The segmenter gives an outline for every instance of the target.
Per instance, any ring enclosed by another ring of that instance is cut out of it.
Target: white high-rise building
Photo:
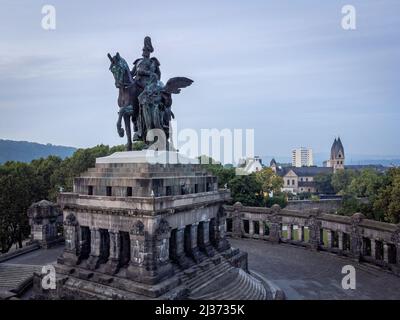
[[[297,167],[309,166],[313,166],[313,153],[311,148],[306,148],[303,147],[292,150],[292,166]]]

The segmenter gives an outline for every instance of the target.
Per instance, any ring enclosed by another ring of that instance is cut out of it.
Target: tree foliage
[[[348,186],[349,186],[352,180],[357,174],[357,172],[353,170],[337,170],[332,176],[332,186],[335,193],[340,194],[345,194]]]
[[[384,180],[385,182],[381,188],[380,188],[373,204],[373,209],[377,211],[382,213],[386,221],[394,223],[400,223],[400,168],[391,168],[388,172]]]
[[[316,176],[315,175],[314,182],[315,180],[317,190],[321,193],[326,194],[330,194],[334,193],[334,189],[332,185],[332,173],[326,174],[321,173]]]
[[[22,248],[22,242],[29,234],[28,220],[26,211],[30,204],[40,196],[42,192],[39,179],[30,165],[16,162],[8,162],[0,167],[0,249],[2,253],[7,252],[15,242]]]
[[[271,168],[267,167],[255,173],[255,177],[258,183],[260,184],[261,188],[261,192],[262,192],[267,195],[268,194],[272,192],[275,194],[277,194],[281,193],[281,190],[283,186],[283,178],[277,175]]]
[[[248,175],[240,175],[236,176],[229,182],[229,186],[234,202],[240,202],[246,206],[255,206],[257,207],[265,205],[265,197],[260,190],[262,190],[262,186],[260,182],[256,178],[255,173]]]
[[[0,166],[0,249],[3,253],[8,251],[15,242],[21,247],[23,241],[29,234],[29,228],[27,214],[27,210],[32,203],[44,199],[56,201],[58,194],[61,190],[68,191],[72,191],[73,178],[95,165],[95,159],[115,152],[124,150],[123,146],[110,147],[104,145],[100,145],[95,147],[86,149],[79,149],[70,157],[63,160],[56,156],[51,156],[34,160],[30,163],[12,162],[7,162]],[[136,148],[141,148],[140,144],[135,144]]]

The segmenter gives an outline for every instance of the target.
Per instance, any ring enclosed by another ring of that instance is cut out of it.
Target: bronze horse
[[[120,137],[124,137],[124,130],[121,125],[122,119],[124,119],[125,128],[127,139],[127,151],[132,151],[132,141],[143,141],[148,145],[149,141],[146,140],[148,131],[143,120],[142,107],[139,102],[138,98],[145,88],[133,78],[127,62],[117,52],[115,56],[107,55],[111,63],[110,68],[115,80],[115,86],[119,89],[118,104],[120,109],[117,124],[117,130]],[[167,142],[170,135],[169,128],[169,124],[174,115],[171,109],[172,103],[171,93],[177,94],[180,93],[180,89],[191,85],[193,82],[192,80],[184,77],[175,77],[168,80],[165,86],[162,87],[161,94],[161,103],[158,107],[161,114],[162,124],[162,128],[157,128],[165,131]],[[131,120],[132,121],[135,134],[132,140]]]

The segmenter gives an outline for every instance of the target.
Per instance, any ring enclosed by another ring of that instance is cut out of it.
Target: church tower
[[[344,148],[340,138],[339,136],[336,140],[336,137],[331,148],[331,152],[330,159],[328,162],[328,166],[334,168],[334,172],[338,169],[344,169],[345,161],[345,157]]]

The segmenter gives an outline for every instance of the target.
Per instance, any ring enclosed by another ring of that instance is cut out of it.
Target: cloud
[[[130,63],[140,56],[144,35],[152,35],[155,55],[160,60],[163,80],[176,76],[188,76],[196,82],[174,98],[174,111],[182,126],[196,129],[215,127],[255,128],[256,132],[256,152],[263,154],[288,154],[293,146],[308,144],[322,151],[330,146],[332,135],[341,134],[354,153],[392,153],[400,148],[400,143],[394,134],[399,116],[398,67],[400,21],[396,15],[400,6],[397,1],[353,1],[357,9],[358,30],[348,33],[340,28],[341,2],[322,2],[312,0],[300,3],[285,0],[267,1],[154,1],[151,6],[144,2],[118,1],[114,3],[93,1],[77,2],[53,0],[57,13],[57,29],[53,32],[47,32],[40,28],[40,1],[25,2],[5,1],[0,12],[0,41],[2,52],[0,59],[0,137],[4,137],[80,146],[90,146],[101,142],[124,143],[115,133],[116,105],[117,92],[114,88],[106,54],[118,51]]]

